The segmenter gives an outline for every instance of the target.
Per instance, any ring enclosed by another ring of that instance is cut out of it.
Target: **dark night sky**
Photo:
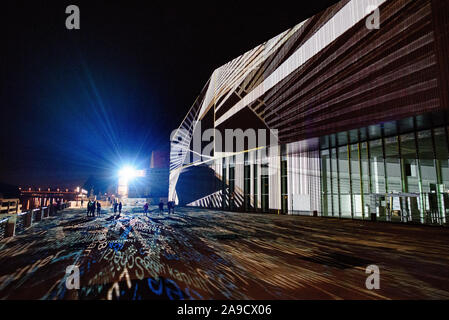
[[[268,7],[260,1],[257,5],[242,2],[199,2],[185,1],[180,4],[167,1],[10,1],[2,2],[1,15],[2,44],[0,54],[1,79],[0,98],[0,182],[21,185],[73,187],[83,183],[89,175],[113,175],[122,163],[131,163],[147,167],[151,150],[168,150],[169,133],[178,126],[214,69],[320,11],[336,1],[298,1],[294,8],[290,2],[272,2],[277,7]],[[70,4],[78,5],[81,12],[81,30],[66,30],[65,25],[65,7]]]

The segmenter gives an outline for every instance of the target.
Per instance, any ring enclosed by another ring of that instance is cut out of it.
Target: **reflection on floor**
[[[126,209],[117,220],[110,212],[95,218],[88,218],[81,209],[67,209],[60,215],[40,222],[21,235],[0,242],[0,299],[9,299],[377,299],[428,298],[449,299],[449,230],[442,228],[320,218],[219,212],[204,209],[178,208],[175,215],[159,214],[155,207],[147,217],[142,213],[132,213],[131,207]],[[380,289],[371,291],[365,288],[366,267],[373,264],[380,268]],[[66,268],[70,265],[78,265],[80,274],[80,290],[66,289]]]

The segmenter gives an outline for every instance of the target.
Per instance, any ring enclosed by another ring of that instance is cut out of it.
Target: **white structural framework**
[[[257,112],[259,106],[265,104],[264,96],[292,74],[297,71],[312,58],[357,24],[364,21],[371,13],[367,9],[373,10],[383,4],[386,0],[352,0],[350,1],[343,1],[337,6],[333,7],[334,12],[330,12],[324,23],[318,25],[312,34],[304,34],[310,30],[305,28],[312,18],[302,22],[290,29],[236,58],[213,72],[211,77],[178,129],[171,137],[170,172],[169,185],[169,199],[178,202],[176,188],[179,177],[185,167],[190,164],[187,158],[192,151],[191,144],[194,131],[197,124],[212,107],[216,116],[220,111],[220,116],[214,119],[215,128],[223,124],[226,128],[226,122],[237,114],[243,109],[249,107],[260,118],[264,120],[263,115]],[[299,39],[304,35],[305,39],[288,57],[282,50],[287,51],[288,46]],[[240,98],[229,106],[233,94],[236,94]],[[283,62],[278,64],[272,62],[279,58],[275,55],[283,56]],[[225,113],[221,110],[228,103]],[[215,158],[221,158],[222,154],[217,154]]]

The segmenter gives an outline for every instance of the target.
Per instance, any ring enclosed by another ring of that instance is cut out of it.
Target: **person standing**
[[[117,202],[114,202],[113,206],[113,210],[114,214],[117,212],[118,204]]]
[[[161,200],[159,204],[159,212],[162,213],[163,213],[163,209],[164,205],[163,201]]]
[[[88,216],[90,217],[94,216],[94,212],[93,212],[95,209],[95,202],[91,200],[89,200],[88,207]]]
[[[148,213],[148,209],[149,207],[148,203],[145,203],[144,208],[144,213],[147,214]]]
[[[120,216],[122,209],[122,202],[120,202],[118,206],[119,214]]]
[[[99,201],[97,201],[97,216],[100,216],[101,212],[101,205]]]
[[[94,217],[95,215],[96,201],[92,201],[91,208],[91,216]]]

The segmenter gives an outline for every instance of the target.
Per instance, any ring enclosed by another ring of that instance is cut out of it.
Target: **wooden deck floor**
[[[21,235],[0,242],[0,299],[314,299],[449,299],[449,230],[445,228],[307,217],[233,213],[196,209],[178,208],[175,215],[150,213],[148,217],[142,214],[128,212],[126,208],[118,220],[110,213],[94,218],[87,218],[81,209],[67,209],[59,216],[49,218],[38,223]],[[365,288],[366,268],[370,265],[377,265],[380,270],[380,289],[371,291]],[[66,268],[70,265],[78,265],[80,273],[80,290],[66,289]]]

